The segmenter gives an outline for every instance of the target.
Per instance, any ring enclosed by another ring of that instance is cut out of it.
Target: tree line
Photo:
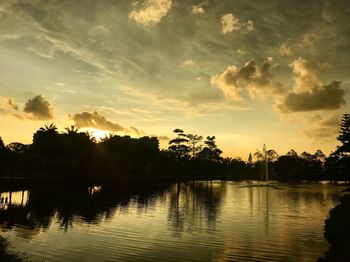
[[[67,128],[61,133],[54,124],[46,125],[35,132],[33,136],[33,142],[28,145],[16,142],[5,145],[0,137],[0,177],[40,177],[57,178],[92,179],[137,176],[151,177],[168,176],[191,176],[195,177],[210,176],[215,176],[242,179],[256,179],[263,178],[267,166],[271,179],[349,179],[350,161],[350,114],[343,114],[341,121],[339,134],[337,138],[340,144],[328,157],[319,149],[314,153],[303,152],[299,155],[293,149],[283,155],[278,155],[276,151],[272,149],[257,150],[254,154],[256,161],[254,161],[251,153],[247,161],[237,158],[222,157],[222,150],[217,147],[215,135],[204,138],[199,135],[186,133],[180,129],[174,129],[174,138],[170,140],[168,148],[160,150],[158,138],[154,137],[146,137],[135,138],[110,134],[99,141],[94,138],[92,133],[84,132],[73,126]]]

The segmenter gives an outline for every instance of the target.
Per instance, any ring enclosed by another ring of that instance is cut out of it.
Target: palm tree
[[[71,135],[77,134],[79,130],[79,128],[77,128],[73,125],[69,126],[71,127],[66,127],[65,130],[66,130],[66,134]]]
[[[106,136],[102,138],[101,137],[100,142],[106,142],[117,136],[115,133],[110,133],[108,135],[104,135]]]
[[[50,125],[45,124],[45,126],[40,128],[39,129],[38,131],[44,132],[48,132],[57,133],[57,126],[55,124],[51,123]]]
[[[59,140],[60,140],[56,125],[55,126],[52,122],[50,125],[46,125],[35,132],[33,136],[33,144],[32,144],[34,151],[35,151],[44,158],[58,154],[59,149],[61,144]]]
[[[86,131],[85,130],[85,134],[89,139],[89,140],[95,143],[96,143],[96,137],[94,135],[93,130],[92,132]]]

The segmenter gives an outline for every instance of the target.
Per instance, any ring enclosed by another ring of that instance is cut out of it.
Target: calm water
[[[24,252],[29,255],[31,261],[243,261],[313,261],[329,248],[323,237],[323,223],[330,209],[338,204],[337,193],[345,187],[324,183],[313,183],[293,184],[275,183],[274,187],[267,188],[255,182],[227,182],[215,181],[211,182],[195,182],[159,184],[155,183],[144,183],[140,185],[126,184],[111,186],[44,188],[33,188],[23,191],[1,193],[2,202],[0,206],[0,225],[1,235],[8,238],[14,250]],[[11,198],[12,205],[7,205]]]

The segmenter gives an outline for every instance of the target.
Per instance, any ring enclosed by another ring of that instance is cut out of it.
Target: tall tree
[[[251,165],[252,165],[253,161],[252,159],[252,155],[253,154],[249,153],[248,160],[248,164]]]
[[[338,155],[343,156],[348,156],[350,153],[350,114],[343,114],[342,118],[341,119],[339,135],[337,138],[342,144],[337,149],[335,153]]]
[[[178,135],[177,136],[176,138],[169,141],[169,146],[168,148],[170,152],[174,153],[177,159],[184,158],[188,158],[189,156],[189,147],[187,146],[188,140],[186,135],[183,130],[179,129],[175,129],[173,132]]]
[[[66,132],[66,134],[77,134],[79,130],[79,128],[76,128],[73,124],[72,126],[68,127],[65,128]]]
[[[204,137],[192,134],[187,134],[186,137],[188,141],[187,142],[190,155],[192,159],[196,158],[198,153],[201,151],[202,147],[202,146],[200,143],[203,138]]]
[[[268,160],[269,162],[273,162],[278,159],[278,155],[276,151],[272,149],[266,149],[266,147],[264,144],[263,152],[259,151],[261,150],[256,149],[256,153],[255,151],[254,155],[257,159],[257,161],[264,161]]]
[[[33,150],[37,153],[43,158],[49,158],[55,156],[57,156],[60,152],[61,147],[61,143],[58,131],[57,132],[57,128],[53,123],[49,125],[46,125],[35,132],[33,136]]]
[[[216,139],[215,136],[207,136],[205,141],[204,142],[205,147],[198,153],[198,157],[202,159],[213,161],[216,161],[221,159],[222,150],[219,149],[216,144],[215,139]]]

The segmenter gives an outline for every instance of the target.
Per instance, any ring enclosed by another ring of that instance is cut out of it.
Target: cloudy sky
[[[31,143],[33,132],[46,123],[55,122],[60,129],[73,124],[94,131],[98,135],[104,133],[99,130],[135,136],[146,135],[156,135],[162,138],[162,147],[167,145],[166,137],[172,137],[173,128],[182,128],[185,132],[203,135],[215,135],[224,155],[244,158],[264,143],[282,154],[293,148],[299,153],[305,150],[312,153],[318,148],[328,153],[335,148],[340,114],[349,112],[350,64],[350,5],[347,0],[270,0],[266,1],[222,0],[213,1],[169,0],[74,0],[5,0],[0,2],[0,133],[6,144],[13,141]]]

